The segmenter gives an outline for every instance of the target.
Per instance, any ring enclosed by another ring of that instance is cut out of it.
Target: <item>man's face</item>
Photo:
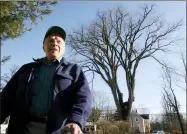
[[[46,54],[47,59],[50,61],[50,60],[54,60],[58,59],[64,54],[65,50],[65,43],[61,36],[57,34],[53,34],[49,36],[45,39],[45,40],[43,44],[43,49]]]

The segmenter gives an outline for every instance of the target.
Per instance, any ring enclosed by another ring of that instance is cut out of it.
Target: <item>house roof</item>
[[[144,119],[149,119],[149,114],[140,114],[140,116]]]

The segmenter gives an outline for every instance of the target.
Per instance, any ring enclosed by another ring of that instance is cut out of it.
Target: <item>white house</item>
[[[131,114],[131,125],[135,132],[138,133],[143,133],[150,132],[150,125],[149,114],[142,114],[135,113]]]

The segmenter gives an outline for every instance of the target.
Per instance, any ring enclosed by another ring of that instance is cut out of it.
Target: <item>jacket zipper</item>
[[[29,76],[26,90],[26,104],[28,105],[29,104],[28,97],[28,93],[30,81],[32,80],[33,76],[34,69],[33,67]]]

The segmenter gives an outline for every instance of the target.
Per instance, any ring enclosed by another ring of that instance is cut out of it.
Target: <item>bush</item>
[[[182,134],[182,131],[173,130],[173,132],[171,133],[176,134]],[[187,134],[186,130],[185,133],[186,134]]]
[[[129,132],[130,124],[127,122],[123,121],[119,121],[115,123],[116,125],[119,129],[120,133],[124,134]]]
[[[97,129],[103,130],[102,131],[102,133],[105,134],[109,134],[109,130],[112,126],[112,123],[108,121],[104,120],[103,121],[99,121],[97,125]]]
[[[129,132],[130,124],[128,122],[122,121],[112,122],[104,120],[100,121],[97,123],[97,134],[125,134]]]
[[[109,134],[120,134],[119,128],[115,125],[112,125],[109,129]]]

